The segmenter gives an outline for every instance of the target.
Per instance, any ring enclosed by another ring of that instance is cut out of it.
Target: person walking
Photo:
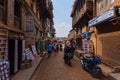
[[[53,46],[53,50],[56,57],[57,49],[57,44],[54,44]]]
[[[60,43],[60,51],[62,51],[62,43]]]
[[[74,57],[75,47],[74,48],[73,44],[70,45],[71,55],[71,59]]]
[[[49,58],[52,52],[52,45],[53,44],[49,43],[48,48],[48,56]]]
[[[57,52],[59,52],[59,44],[57,42]]]

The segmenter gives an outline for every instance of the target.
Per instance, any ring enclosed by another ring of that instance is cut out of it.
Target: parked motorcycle
[[[90,72],[91,75],[95,78],[100,78],[104,75],[102,75],[102,71],[101,68],[96,64],[100,64],[101,62],[100,58],[96,56],[97,57],[91,57],[83,56],[83,59],[80,60],[82,65],[83,69],[88,70],[86,71]]]
[[[66,53],[64,56],[64,60],[70,67],[71,65],[71,57],[70,53]]]

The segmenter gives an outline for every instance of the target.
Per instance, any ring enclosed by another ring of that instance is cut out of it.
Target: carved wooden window
[[[0,0],[0,22],[6,24],[6,18],[7,20],[6,15],[7,7],[6,0]]]
[[[4,0],[0,0],[0,6],[4,7]]]
[[[15,0],[14,9],[14,25],[17,29],[21,29],[21,15],[22,17],[21,12],[21,6],[19,2],[17,1],[19,0]]]

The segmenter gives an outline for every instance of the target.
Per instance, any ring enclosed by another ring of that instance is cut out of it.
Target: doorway
[[[22,60],[22,50],[23,52],[22,45],[22,40],[18,40],[18,69],[20,69],[20,65]]]
[[[15,55],[15,40],[13,39],[8,39],[8,58],[10,62],[10,76],[14,74],[14,67]]]

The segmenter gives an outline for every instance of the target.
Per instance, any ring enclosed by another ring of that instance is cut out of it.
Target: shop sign
[[[48,35],[46,36],[51,37],[52,36],[52,32],[48,32]]]
[[[120,14],[120,6],[118,9],[118,14]]]
[[[106,11],[102,14],[101,15],[96,17],[89,21],[88,26],[90,27],[97,24],[112,18],[115,16],[115,11],[113,7],[111,9]]]
[[[91,33],[89,32],[86,32],[82,33],[81,37],[82,35],[82,38],[90,38],[91,37]]]
[[[91,40],[83,40],[83,49],[84,53],[93,53],[93,41]]]

